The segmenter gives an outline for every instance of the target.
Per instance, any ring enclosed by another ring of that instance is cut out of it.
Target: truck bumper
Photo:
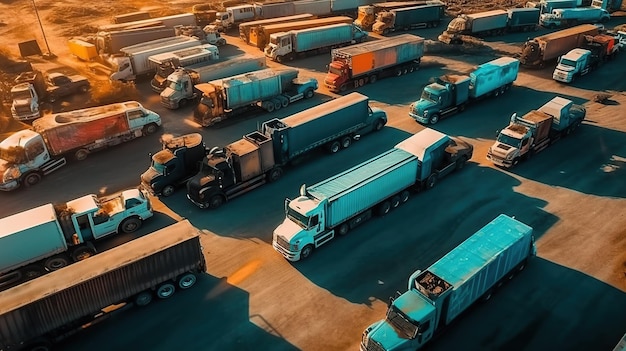
[[[282,255],[288,260],[292,262],[295,262],[300,260],[300,252],[293,252],[285,249],[279,245],[275,242],[273,242],[272,245],[274,249]]]
[[[21,114],[21,115],[14,113],[12,113],[12,116],[15,120],[20,121],[30,121],[36,119],[40,117],[40,112],[35,112],[37,113],[25,114]]]
[[[332,92],[339,92],[339,88],[338,90],[337,87],[333,85],[325,84],[325,85],[327,88],[328,89]]]
[[[141,191],[152,196],[157,196],[158,194],[148,185],[142,182],[141,184],[140,182],[139,188]]]
[[[560,82],[567,83],[571,83],[571,77],[570,77],[567,75],[560,74],[556,73],[553,74],[553,79]]]
[[[190,201],[200,208],[203,209],[205,209],[209,207],[208,204],[200,203],[194,200],[187,194],[188,195],[186,195],[189,200]]]
[[[419,122],[424,124],[428,123],[428,118],[421,116],[418,115],[414,113],[410,112],[409,111],[409,116]]]
[[[2,183],[0,183],[0,191],[11,191],[16,189],[19,188],[19,184],[17,180],[13,180],[8,182]]]
[[[488,154],[486,158],[495,164],[499,166],[508,168],[512,166],[512,160],[507,160],[499,158],[493,157],[492,155]]]

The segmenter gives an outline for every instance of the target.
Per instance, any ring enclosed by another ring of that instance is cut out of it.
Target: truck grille
[[[277,236],[276,241],[277,244],[282,248],[288,251],[290,250],[290,245],[288,241],[283,237],[281,236]]]
[[[385,351],[385,349],[380,345],[376,342],[370,339],[368,339],[366,343],[367,344],[361,344],[362,347],[361,348],[362,351]]]

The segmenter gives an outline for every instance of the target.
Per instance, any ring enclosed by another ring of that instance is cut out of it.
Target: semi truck
[[[23,185],[30,186],[37,184],[43,177],[67,164],[66,155],[72,155],[77,160],[83,160],[92,152],[129,141],[138,137],[154,133],[161,124],[160,116],[154,112],[144,108],[138,101],[125,102],[55,114],[46,115],[34,121],[31,129],[26,129],[15,132],[0,143],[0,190],[5,191],[15,190]]]
[[[544,67],[546,62],[553,60],[573,49],[579,47],[584,40],[586,35],[590,35],[594,36],[599,34],[599,28],[591,23],[581,25],[540,36],[534,38],[529,40],[524,43],[521,51],[520,62],[522,65],[534,67]]]
[[[250,32],[249,44],[257,47],[263,51],[271,39],[270,36],[275,33],[286,32],[293,30],[298,30],[343,23],[350,24],[354,21],[352,18],[345,16],[332,16],[334,17],[329,17],[299,21],[274,24],[264,25],[253,27]]]
[[[449,24],[447,28],[438,38],[441,41],[448,44],[461,44],[466,40],[465,36],[474,37],[481,37],[504,34],[508,32],[536,30],[539,22],[540,10],[536,8],[515,8],[506,10],[493,10],[470,14],[462,14],[452,20]]]
[[[239,25],[239,29],[240,37],[246,44],[250,44],[250,32],[255,28],[259,26],[274,24],[293,22],[313,19],[316,17],[313,15],[308,13],[304,13],[298,15],[277,17],[275,18],[267,19],[245,22]]]
[[[378,34],[385,35],[400,30],[406,31],[410,29],[437,27],[445,16],[445,3],[434,4],[434,3],[420,6],[408,7],[386,11],[382,11],[378,13],[376,21],[372,27],[372,31]]]
[[[360,351],[401,350],[417,350],[421,349],[479,300],[489,300],[497,287],[524,269],[529,259],[536,254],[532,228],[514,218],[501,214],[441,258],[424,271],[418,270],[409,276],[407,291],[390,300],[385,318],[367,327],[363,333],[360,347]]]
[[[198,173],[200,166],[204,157],[207,153],[207,149],[203,141],[201,133],[192,133],[176,137],[169,135],[165,135],[161,137],[162,149],[151,156],[151,165],[141,176],[141,188],[153,195],[161,195],[165,197],[172,195],[177,187],[185,184],[190,178]]]
[[[202,92],[200,101],[194,112],[194,120],[205,128],[253,109],[259,108],[268,112],[272,112],[299,100],[312,98],[318,87],[318,81],[313,78],[298,77],[299,71],[295,69],[284,69],[280,70],[264,69],[201,84],[194,86],[197,90]]]
[[[440,119],[464,110],[471,103],[490,96],[499,96],[509,89],[517,78],[519,67],[519,60],[508,57],[500,57],[479,66],[468,75],[457,75],[449,74],[436,78],[434,82],[424,87],[420,99],[409,106],[409,116],[422,124],[436,124]]]
[[[141,226],[142,222],[154,215],[147,194],[137,189],[129,189],[106,197],[101,197],[91,194],[60,204],[47,204],[0,219],[0,289],[8,288],[24,281],[67,266],[73,261],[81,261],[97,253],[93,242],[113,234],[134,232]]]
[[[116,55],[108,57],[108,61],[113,70],[110,76],[110,81],[132,81],[141,76],[155,72],[155,66],[149,59],[151,56],[167,52],[170,52],[202,45],[201,41],[195,38],[184,36],[176,36],[176,37],[160,39],[131,46],[120,49],[121,55]]]
[[[412,190],[432,189],[439,179],[455,170],[461,169],[472,156],[474,146],[458,138],[453,138],[432,129],[426,128],[398,144],[393,148],[358,165],[309,187],[303,185],[300,189],[300,196],[292,200],[285,200],[285,220],[273,231],[273,248],[291,262],[309,257],[313,251],[337,236],[345,236],[348,232],[374,215],[383,216],[393,209],[408,201]]]
[[[588,23],[606,23],[610,18],[609,12],[602,8],[588,7],[578,7],[580,8],[555,9],[550,13],[542,14],[540,18],[540,25],[549,29],[554,29],[560,27],[566,27],[579,24]]]
[[[357,19],[353,22],[363,30],[368,31],[372,30],[372,26],[376,21],[379,12],[383,12],[401,8],[410,7],[421,6],[432,3],[439,3],[439,0],[425,0],[423,1],[400,1],[378,2],[370,4],[365,4],[361,6],[358,6],[357,13]]]
[[[30,281],[11,289],[0,292],[0,350],[50,350],[54,342],[59,341],[132,306],[145,306],[155,298],[164,299],[172,297],[177,290],[182,291],[192,287],[207,268],[200,241],[201,232],[185,220],[105,251],[89,259]]]
[[[335,49],[331,50],[331,61],[328,67],[328,72],[324,81],[327,88],[333,92],[343,92],[352,87],[357,88],[369,83],[373,84],[380,78],[392,75],[398,76],[418,70],[424,51],[424,39],[418,36],[407,34],[397,36]]]
[[[98,27],[98,31],[116,31],[129,29],[144,28],[156,26],[162,26],[172,28],[178,25],[187,26],[191,26],[196,25],[196,19],[194,13],[181,13],[183,14],[178,14],[160,17],[146,19],[115,24],[106,24]]]
[[[536,110],[532,110],[520,118],[514,113],[508,126],[498,133],[497,139],[488,151],[487,158],[499,166],[509,168],[518,164],[521,160],[530,158],[534,154],[541,151],[561,138],[570,134],[581,124],[587,113],[583,106],[575,104],[570,100],[557,96]]]
[[[167,77],[174,72],[177,68],[190,66],[196,64],[205,63],[219,60],[219,49],[215,46],[208,43],[203,45],[189,48],[155,55],[149,57],[149,61],[156,67],[156,72],[154,77],[151,81],[151,89],[159,94],[167,85]]]
[[[239,55],[216,63],[210,62],[201,63],[187,67],[177,69],[167,77],[166,87],[160,94],[161,104],[170,109],[176,109],[192,101],[198,100],[202,95],[202,91],[198,89],[198,85],[215,80],[259,70],[266,68],[266,61],[264,56],[258,57],[250,55]]]
[[[175,36],[175,30],[171,27],[159,26],[111,31],[99,31],[93,40],[86,38],[85,42],[94,42],[98,54],[104,57],[109,55],[118,54],[122,48],[146,42]],[[83,50],[80,45],[70,45],[70,52],[78,57],[85,57],[82,53]]]
[[[304,56],[310,54],[317,54],[328,51],[332,48],[345,46],[349,44],[360,43],[367,40],[368,34],[352,24],[335,24],[332,25],[275,33],[270,36],[270,42],[265,48],[265,55],[274,61],[281,62],[290,61],[300,56]]]
[[[352,142],[367,133],[381,130],[387,121],[387,116],[381,109],[370,107],[368,97],[358,93],[352,93],[282,119],[272,119],[262,123],[258,130],[246,135],[241,139],[227,146],[223,149],[215,148],[204,159],[200,172],[187,182],[187,198],[201,208],[215,209],[227,201],[269,182],[275,182],[282,176],[285,167],[298,158],[319,147],[325,147],[329,153],[335,153],[350,146]]]
[[[614,57],[619,52],[619,47],[616,43],[615,37],[608,35],[601,34],[596,36],[586,36],[585,41],[581,48],[574,49],[559,58],[558,63],[553,73],[553,79],[561,82],[568,83],[574,82],[580,76],[585,75],[600,66],[606,61]]]

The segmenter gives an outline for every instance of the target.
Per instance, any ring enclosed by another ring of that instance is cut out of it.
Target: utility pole
[[[56,56],[51,52],[45,33],[38,11],[37,7],[35,3],[35,0],[31,0],[33,5],[38,22],[41,29],[45,44],[47,49],[47,53],[42,56],[50,58],[52,58]]]

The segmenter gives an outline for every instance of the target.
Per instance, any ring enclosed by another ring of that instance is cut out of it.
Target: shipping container
[[[299,0],[293,2],[295,14],[308,13],[318,16],[328,15],[332,13],[331,0]]]
[[[297,30],[342,23],[350,24],[354,21],[352,18],[345,16],[336,16],[332,17],[323,18],[301,21],[275,24],[260,26],[253,29],[250,33],[250,44],[263,50],[270,41],[270,35],[274,33],[285,32],[292,30]]]
[[[21,347],[35,341],[40,341],[52,335],[59,336],[97,318],[107,307],[126,302],[134,302],[139,305],[149,303],[155,290],[158,297],[165,298],[171,296],[176,289],[185,289],[193,285],[196,280],[195,274],[205,272],[205,261],[200,244],[200,232],[186,220],[138,238],[97,255],[0,293],[0,349],[7,350]]]
[[[391,12],[395,13],[395,20],[394,27],[405,28],[407,29],[418,25],[419,24],[433,24],[437,25],[445,15],[445,6],[442,2],[441,4],[431,4],[420,6],[397,9],[391,10]]]
[[[332,25],[306,29],[294,31],[292,32],[295,39],[293,47],[295,52],[299,53],[322,48],[334,46],[351,42],[353,38],[353,25],[349,24],[335,24],[337,25]]]
[[[471,20],[471,33],[477,33],[500,29],[504,30],[506,28],[508,20],[508,12],[503,10],[494,10],[490,11],[464,15]]]
[[[98,56],[98,51],[96,45],[92,44],[80,39],[74,38],[68,40],[68,47],[71,54],[84,61],[90,61]]]
[[[475,70],[470,73],[470,85],[474,87],[470,91],[470,96],[473,98],[477,98],[486,94],[492,93],[493,91],[513,82],[517,77],[519,69],[519,60],[509,57],[502,57],[480,65]]]
[[[231,109],[247,105],[254,101],[263,100],[270,97],[276,96],[282,93],[282,77],[280,73],[270,69],[265,69],[257,71],[223,79],[224,80],[209,82],[214,85],[221,85],[225,89],[228,99],[226,108]]]
[[[522,64],[531,66],[538,65],[542,65],[547,61],[554,59],[581,45],[584,41],[585,36],[589,35],[593,36],[599,34],[599,30],[597,26],[592,24],[584,24],[544,35],[535,38],[527,41],[523,46],[520,60]]]
[[[118,24],[138,21],[150,19],[150,15],[149,12],[143,11],[136,11],[138,12],[124,13],[126,14],[117,15],[113,16],[112,21],[114,24]]]
[[[298,14],[298,15],[278,17],[276,18],[259,20],[241,23],[239,26],[240,37],[244,42],[249,43],[250,33],[252,29],[264,25],[284,23],[300,21],[307,20],[316,18],[315,16],[309,13]]]
[[[173,28],[161,26],[154,27],[123,30],[117,31],[102,31],[97,33],[96,38],[96,46],[98,53],[109,54],[114,54],[119,53],[122,48],[142,43],[159,39],[173,37],[175,36],[175,32]]]
[[[258,2],[253,5],[258,9],[261,10],[257,12],[257,16],[262,19],[266,19],[287,16],[291,16],[296,14],[294,7],[294,2],[288,1],[290,2],[270,2],[262,3]]]
[[[537,8],[516,8],[507,10],[508,16],[508,26],[509,30],[523,29],[530,30],[530,29],[535,30],[539,22],[540,10]]]

